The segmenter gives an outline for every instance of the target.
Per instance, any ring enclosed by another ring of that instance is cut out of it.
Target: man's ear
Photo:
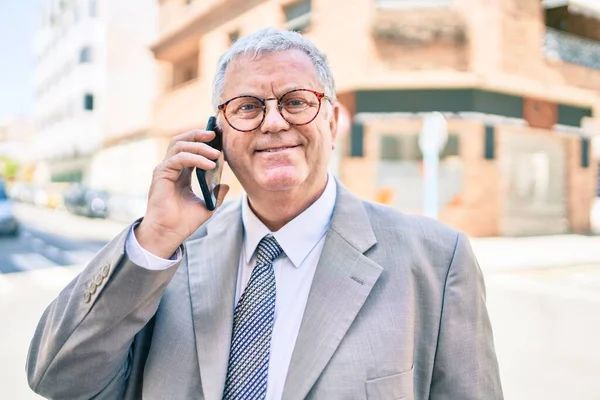
[[[339,119],[340,109],[338,102],[337,101],[331,104],[331,112],[329,124],[330,125],[330,129],[332,136],[332,149],[336,148],[335,147],[335,144],[338,133],[338,123]]]

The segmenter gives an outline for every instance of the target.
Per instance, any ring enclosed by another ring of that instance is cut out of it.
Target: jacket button
[[[90,284],[89,291],[92,295],[96,293],[97,287],[96,283],[93,282]]]
[[[94,279],[94,284],[95,282],[97,286],[100,286],[103,282],[104,277],[100,274],[98,274]]]
[[[109,274],[110,270],[110,264],[105,264],[102,269],[102,275],[105,279]]]
[[[85,303],[89,303],[91,299],[91,295],[89,291],[87,289],[84,293],[84,301]]]

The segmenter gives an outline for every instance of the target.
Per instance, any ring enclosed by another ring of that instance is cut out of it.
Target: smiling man
[[[482,276],[465,235],[437,222],[357,199],[326,171],[335,140],[338,114],[333,78],[324,56],[309,40],[294,32],[266,29],[238,40],[220,59],[213,94],[226,160],[247,193],[240,201],[222,203],[228,187],[220,191],[217,211],[210,213],[190,189],[192,168],[213,169],[219,153],[205,144],[214,138],[214,132],[195,130],[174,137],[163,162],[154,169],[146,215],[108,244],[46,310],[33,337],[27,367],[30,385],[38,394],[57,399],[423,399],[502,399],[502,394]]]

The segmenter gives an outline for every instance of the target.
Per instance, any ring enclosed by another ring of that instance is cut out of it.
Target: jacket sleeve
[[[132,344],[136,336],[154,316],[163,293],[178,268],[180,261],[165,270],[150,270],[134,264],[125,253],[125,244],[131,225],[101,250],[87,266],[58,296],[43,313],[31,342],[26,367],[29,385],[37,393],[49,399],[118,399],[122,397],[126,387],[134,351]]]
[[[430,400],[481,400],[501,400],[503,396],[491,325],[486,306],[486,291],[482,273],[466,236],[460,232],[458,236],[454,252],[445,283],[440,327],[434,365],[430,395]]]

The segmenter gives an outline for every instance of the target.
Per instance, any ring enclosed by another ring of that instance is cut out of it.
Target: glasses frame
[[[295,89],[287,92],[279,97],[274,97],[263,99],[257,96],[247,95],[236,96],[217,106],[218,111],[223,113],[223,115],[229,126],[238,131],[243,132],[251,132],[261,127],[264,122],[266,115],[266,102],[268,101],[277,100],[277,108],[282,118],[289,124],[293,126],[301,126],[309,124],[315,120],[319,113],[323,99],[331,100],[325,93],[308,89]],[[283,106],[280,101],[284,97],[294,92],[298,92],[299,91],[305,91],[313,93],[318,98],[318,107],[317,111],[312,119],[306,123],[298,124],[292,123],[286,119],[282,112]],[[243,97],[248,97],[256,99],[262,104],[262,118],[259,124],[254,129],[243,130],[236,128],[228,119],[226,113],[227,106],[233,101]]]

